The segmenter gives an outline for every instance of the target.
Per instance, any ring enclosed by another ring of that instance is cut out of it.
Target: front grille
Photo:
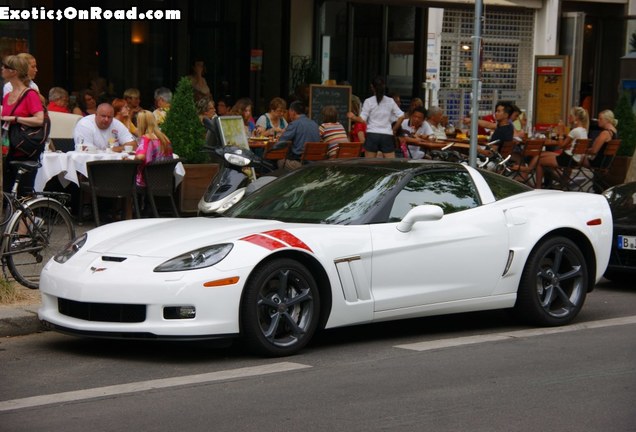
[[[110,322],[131,323],[141,322],[145,321],[146,315],[146,305],[140,305],[120,304],[90,303],[80,302],[58,298],[58,311],[62,314],[71,317],[88,321]]]

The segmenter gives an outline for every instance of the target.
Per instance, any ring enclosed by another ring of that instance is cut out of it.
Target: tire
[[[515,311],[520,318],[532,324],[543,326],[555,326],[567,324],[575,318],[584,304],[588,286],[589,276],[586,262],[579,248],[569,239],[562,237],[555,237],[546,240],[538,245],[531,253],[522,274],[515,307]]]
[[[276,259],[255,270],[245,288],[241,308],[241,330],[249,348],[256,353],[271,356],[286,356],[296,354],[310,341],[318,326],[320,307],[320,298],[316,282],[305,266],[291,259]]]
[[[72,220],[67,210],[59,202],[52,200],[44,199],[31,203],[29,207],[34,216],[41,224],[40,230],[28,230],[29,234],[25,234],[26,228],[33,225],[30,218],[22,211],[8,229],[9,235],[6,253],[6,260],[10,273],[19,283],[28,288],[35,289],[39,287],[40,274],[44,266],[54,255],[65,247],[74,237],[74,228]]]

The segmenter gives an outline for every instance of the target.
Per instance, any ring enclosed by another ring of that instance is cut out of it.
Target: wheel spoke
[[[545,287],[544,288],[543,295],[543,299],[539,301],[541,301],[541,305],[544,309],[548,309],[553,302],[554,301],[555,293],[555,288],[553,285],[549,285]]]
[[[559,246],[555,248],[554,255],[554,261],[552,267],[553,270],[555,274],[558,274],[558,271],[561,265],[562,260],[564,252],[564,248],[563,246]]]
[[[565,305],[564,304],[564,308],[570,310],[576,306],[571,302],[571,301],[569,297],[563,290],[560,286],[557,286],[555,292],[555,298],[557,297],[561,299]]]
[[[308,289],[303,289],[300,294],[294,297],[289,299],[286,303],[286,305],[288,308],[313,299],[311,293],[312,292]]]
[[[282,299],[286,297],[286,292],[288,287],[289,275],[289,270],[281,270],[279,273],[278,286],[278,288],[277,292],[280,298]]]
[[[582,275],[581,266],[574,266],[570,271],[559,275],[559,278],[561,281],[569,279],[575,277]]]
[[[260,308],[261,306],[277,308],[279,304],[275,303],[271,297],[265,297],[261,296],[257,303],[257,304]]]
[[[269,341],[274,341],[280,323],[281,315],[278,313],[276,313],[271,316],[271,321],[269,327],[264,332],[263,330],[263,334]]]
[[[298,325],[294,319],[290,316],[288,312],[286,312],[282,314],[285,319],[291,327],[291,331],[294,336],[298,336],[304,334],[304,330],[300,327]]]

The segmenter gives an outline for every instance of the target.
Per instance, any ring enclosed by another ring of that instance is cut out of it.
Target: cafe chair
[[[305,144],[303,152],[301,156],[301,162],[316,161],[325,160],[327,157],[328,144],[324,142],[307,142]]]
[[[122,199],[126,201],[126,213],[128,213],[128,202],[132,199],[132,210],[134,210],[136,217],[140,219],[140,213],[136,190],[136,175],[141,161],[137,160],[100,160],[87,162],[88,182],[88,187],[90,191],[94,219],[97,227],[101,225],[99,214],[98,197]],[[85,184],[80,185],[84,188]]]
[[[522,150],[519,156],[519,161],[516,165],[516,168],[512,170],[512,173],[510,177],[520,182],[534,187],[536,182],[536,168],[539,163],[539,159],[542,152],[546,140],[536,139],[538,140],[531,139],[522,144]]]
[[[174,188],[174,173],[176,165],[180,162],[178,159],[163,160],[155,161],[145,166],[144,171],[144,176],[146,184],[146,194],[147,204],[149,204],[154,217],[160,217],[156,203],[156,198],[167,198],[170,203],[172,214],[176,217],[180,217],[174,197],[175,186]]]
[[[73,151],[75,148],[75,144],[73,138],[73,131],[77,122],[83,117],[78,114],[54,112],[47,112],[51,122],[51,127],[49,136],[50,142],[49,147],[51,151],[60,151],[64,152]]]
[[[585,191],[584,187],[587,185],[590,178],[589,170],[586,166],[587,152],[590,143],[590,139],[577,139],[572,149],[573,158],[570,159],[568,165],[564,167],[560,167],[555,170],[557,175],[556,180],[560,189],[567,191]],[[576,162],[575,158],[579,159],[581,162]]]
[[[591,172],[587,181],[586,186],[591,186],[594,192],[599,193],[608,188],[609,184],[607,180],[607,174],[609,173],[614,160],[621,143],[621,139],[615,139],[607,142],[599,166],[589,166]]]
[[[267,142],[263,156],[263,159],[270,160],[278,160],[285,159],[288,153],[289,149],[291,145],[291,141],[287,141],[275,142],[271,141]]]
[[[343,158],[355,158],[360,157],[362,147],[362,143],[358,142],[345,142],[338,144],[336,158],[340,159]]]

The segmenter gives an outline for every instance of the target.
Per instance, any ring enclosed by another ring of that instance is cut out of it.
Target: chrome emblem
[[[92,272],[93,273],[104,271],[108,268],[98,268],[93,266],[93,267],[90,268],[90,269]]]

